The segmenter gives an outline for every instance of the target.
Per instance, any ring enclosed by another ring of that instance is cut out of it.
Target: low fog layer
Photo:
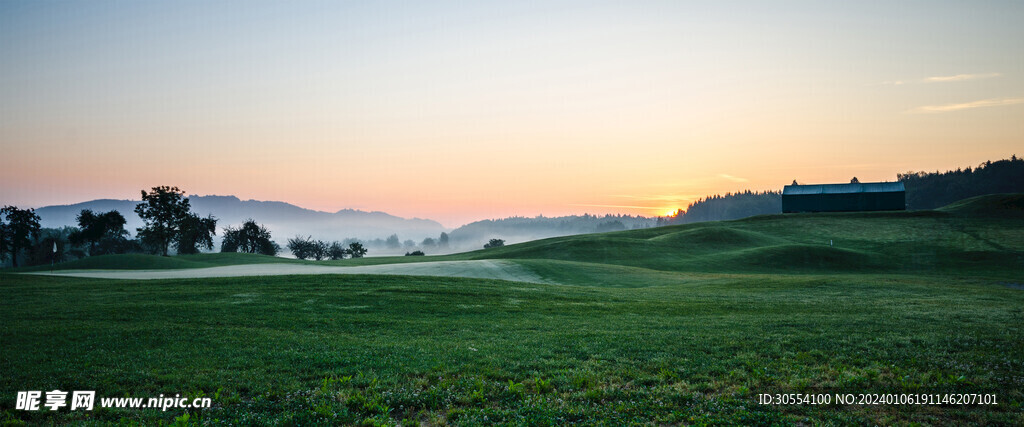
[[[274,240],[284,249],[281,256],[290,256],[286,247],[288,239],[298,236],[310,236],[316,240],[345,242],[360,241],[370,250],[367,256],[398,255],[419,250],[428,254],[440,254],[480,249],[491,239],[500,239],[509,244],[556,236],[643,228],[656,225],[656,219],[628,215],[545,217],[524,218],[518,217],[473,222],[453,230],[446,229],[438,222],[427,219],[405,219],[382,212],[369,212],[347,209],[332,213],[312,210],[281,202],[248,200],[243,201],[233,196],[190,196],[191,211],[202,217],[210,215],[218,219],[214,250],[218,252],[224,227],[237,227],[250,217],[270,230]],[[69,205],[43,207],[37,210],[43,228],[57,228],[76,225],[76,217],[84,208],[96,212],[119,211],[127,221],[125,228],[134,236],[143,223],[134,210],[139,201],[103,199]]]
[[[224,228],[230,226],[237,227],[250,217],[271,231],[274,240],[284,247],[289,238],[299,235],[327,241],[354,239],[365,241],[384,239],[396,233],[401,239],[412,239],[419,242],[428,237],[436,238],[447,229],[436,221],[424,219],[406,219],[379,212],[369,212],[347,209],[332,213],[312,210],[281,202],[248,200],[243,201],[233,196],[190,196],[189,200],[193,212],[202,217],[211,215],[218,219],[217,228],[216,250],[219,250],[219,239]],[[41,227],[52,228],[76,225],[76,216],[84,209],[90,209],[96,212],[118,210],[127,220],[125,227],[134,237],[136,228],[141,227],[143,222],[133,210],[140,201],[124,200],[95,200],[71,205],[43,207],[35,211],[41,218]]]

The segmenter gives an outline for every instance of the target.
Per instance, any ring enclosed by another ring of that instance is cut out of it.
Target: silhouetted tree
[[[312,251],[311,255],[315,260],[319,261],[324,259],[328,257],[329,246],[326,242],[319,240],[313,240],[312,243]]]
[[[345,258],[348,254],[348,250],[344,248],[340,242],[335,241],[331,242],[327,250],[327,258],[331,260],[340,260]]]
[[[407,252],[406,251],[405,256],[423,256],[426,254],[422,251],[418,250],[411,252]]]
[[[97,254],[113,254],[136,253],[153,253],[153,246],[146,247],[139,238],[133,239],[123,238],[119,239],[103,238],[97,246]]]
[[[313,251],[313,242],[310,236],[305,237],[297,236],[296,237],[288,240],[287,246],[292,254],[297,258],[303,260],[312,257]]]
[[[0,210],[0,214],[6,218],[7,224],[3,227],[4,235],[0,236],[5,242],[0,244],[11,257],[13,268],[18,266],[18,254],[21,250],[30,248],[32,244],[32,239],[38,236],[40,229],[40,218],[34,211],[34,209],[19,209],[13,206],[7,206]],[[4,253],[0,253],[1,258]]]
[[[280,252],[280,246],[275,242],[271,240],[267,239],[268,240],[261,240],[259,243],[259,247],[257,253],[264,255],[275,256]]]
[[[369,251],[359,242],[353,242],[349,244],[348,254],[353,258],[360,258],[364,256]]]
[[[421,243],[421,247],[425,249],[432,248],[436,246],[437,244],[435,240],[436,239],[430,238],[429,237],[424,239]]]
[[[80,229],[69,236],[69,240],[75,244],[89,243],[89,256],[108,253],[124,246],[122,241],[127,239],[128,232],[124,228],[126,221],[122,214],[115,210],[98,214],[86,209],[80,212],[76,219]],[[96,246],[103,242],[99,249]]]
[[[484,244],[484,249],[495,248],[504,246],[504,241],[505,240],[501,239],[492,238],[488,243]]]
[[[239,229],[228,227],[224,229],[224,236],[222,242],[221,252],[232,252],[255,253],[272,256],[276,256],[280,250],[280,246],[271,240],[271,233],[264,226],[256,224],[254,220],[248,218]]]
[[[442,232],[439,237],[438,242],[438,246],[441,248],[448,248],[449,244],[449,237],[448,233],[444,232]]]
[[[166,257],[170,244],[177,239],[183,222],[189,219],[190,211],[190,204],[183,191],[176,187],[161,186],[153,187],[149,193],[142,191],[142,202],[136,206],[135,211],[144,222],[146,226],[137,229],[140,240],[148,246],[152,247]]]
[[[320,240],[314,240],[309,236],[304,238],[297,235],[294,239],[289,239],[288,246],[290,250],[296,258],[304,260],[310,258],[320,261],[327,257],[329,248],[328,244]]]
[[[179,225],[179,230],[175,244],[178,254],[192,254],[199,253],[201,249],[213,250],[213,237],[215,234],[217,219],[211,215],[205,218],[202,218],[195,214],[189,213]]]
[[[967,198],[987,194],[1024,192],[1024,160],[1012,155],[1010,159],[983,162],[974,168],[943,172],[909,172],[897,174],[897,179],[905,184],[907,209],[934,209]]]
[[[747,190],[742,192],[708,196],[691,203],[687,206],[686,210],[680,212],[664,221],[659,221],[658,225],[667,225],[707,221],[728,220],[738,219],[756,215],[781,213],[781,193],[769,191],[765,192],[754,192]]]
[[[89,243],[89,255],[95,254],[95,248],[96,244],[102,237],[105,232],[105,224],[101,223],[100,218],[94,214],[92,210],[84,209],[77,215],[76,219],[80,229],[71,236],[72,241],[79,244]]]
[[[0,215],[0,262],[2,262],[7,256],[10,251],[10,241],[9,230],[7,224],[3,220],[3,215]]]
[[[859,179],[857,177],[853,177],[850,182],[851,183],[860,183]]]
[[[241,237],[239,235],[240,231],[229,226],[223,229],[223,237],[221,241],[221,246],[220,253],[236,253],[240,251],[241,246],[240,241]],[[240,252],[248,253],[244,250]]]

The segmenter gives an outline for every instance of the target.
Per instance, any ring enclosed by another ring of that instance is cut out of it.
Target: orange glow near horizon
[[[192,194],[281,201],[316,210],[356,209],[437,220],[449,228],[480,219],[520,216],[587,214],[665,215],[708,195],[742,191],[777,191],[795,179],[805,183],[894,180],[898,172],[950,170],[1018,154],[1024,132],[1024,63],[1018,60],[1023,5],[987,6],[938,2],[925,14],[895,6],[867,4],[829,5],[809,1],[797,14],[753,0],[741,6],[682,2],[594,3],[584,7],[557,2],[383,7],[373,4],[288,4],[226,1],[194,6],[148,3],[126,12],[108,4],[76,4],[73,12],[39,3],[0,12],[0,56],[0,203],[35,207],[104,198],[137,199],[141,189],[174,184]],[[952,19],[972,37],[944,30]],[[900,19],[878,23],[879,14],[898,14]],[[238,7],[267,12],[238,15]]]
[[[72,138],[74,144],[58,143],[67,131],[56,127],[16,136],[26,145],[7,147],[0,163],[2,203],[35,206],[72,203],[99,198],[137,199],[141,189],[171,184],[197,195],[234,195],[244,199],[284,201],[315,210],[334,211],[347,208],[385,212],[404,217],[431,218],[451,228],[474,220],[512,216],[599,214],[662,215],[708,195],[742,191],[777,191],[795,179],[805,183],[847,182],[855,175],[862,181],[894,180],[896,173],[912,170],[946,170],[1006,158],[1012,153],[1020,126],[1008,115],[969,117],[956,121],[935,117],[911,117],[919,135],[903,144],[859,143],[881,137],[876,130],[819,127],[794,129],[779,123],[760,122],[755,134],[727,127],[696,135],[671,119],[618,124],[617,128],[583,126],[530,134],[490,133],[482,129],[467,129],[449,122],[447,129],[422,126],[385,138],[368,136],[356,144],[330,126],[302,127],[260,130],[257,122],[245,127],[242,135],[232,136],[234,127],[225,126],[215,132],[195,134],[169,129],[146,136],[133,135],[115,125],[95,134],[86,131]],[[975,138],[964,129],[965,122],[987,123],[1005,121],[1003,127],[976,132],[985,135],[986,144],[956,144]],[[651,142],[643,150],[628,142],[635,138]],[[611,118],[596,113],[586,123],[601,123]],[[237,136],[246,144],[227,144]],[[834,141],[826,146],[814,141]],[[299,143],[277,144],[290,139]]]

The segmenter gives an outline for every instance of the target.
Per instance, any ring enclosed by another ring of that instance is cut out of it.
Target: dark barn
[[[903,182],[880,182],[874,183],[825,184],[811,185],[788,185],[784,187],[782,198],[782,208],[784,213],[807,212],[838,212],[863,211],[905,210],[905,190]]]

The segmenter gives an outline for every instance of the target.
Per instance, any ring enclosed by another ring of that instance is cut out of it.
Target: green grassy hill
[[[609,233],[558,237],[460,255],[472,259],[494,258],[567,261],[638,267],[662,271],[759,273],[792,272],[894,272],[923,273],[982,272],[991,274],[1020,273],[1024,266],[1024,194],[979,196],[935,211],[788,214],[760,216],[736,221],[710,222]]]
[[[955,202],[938,209],[938,211],[947,212],[957,214],[989,216],[998,216],[1015,217],[1019,218],[1024,216],[1024,195],[1018,194],[993,194],[974,197]]]
[[[262,255],[239,253],[211,253],[207,254],[182,255],[165,257],[157,255],[137,254],[99,255],[57,264],[53,266],[48,265],[18,268],[14,271],[23,272],[57,270],[75,270],[86,269],[109,270],[142,270],[203,268],[230,265],[268,263],[302,263],[307,261]]]

